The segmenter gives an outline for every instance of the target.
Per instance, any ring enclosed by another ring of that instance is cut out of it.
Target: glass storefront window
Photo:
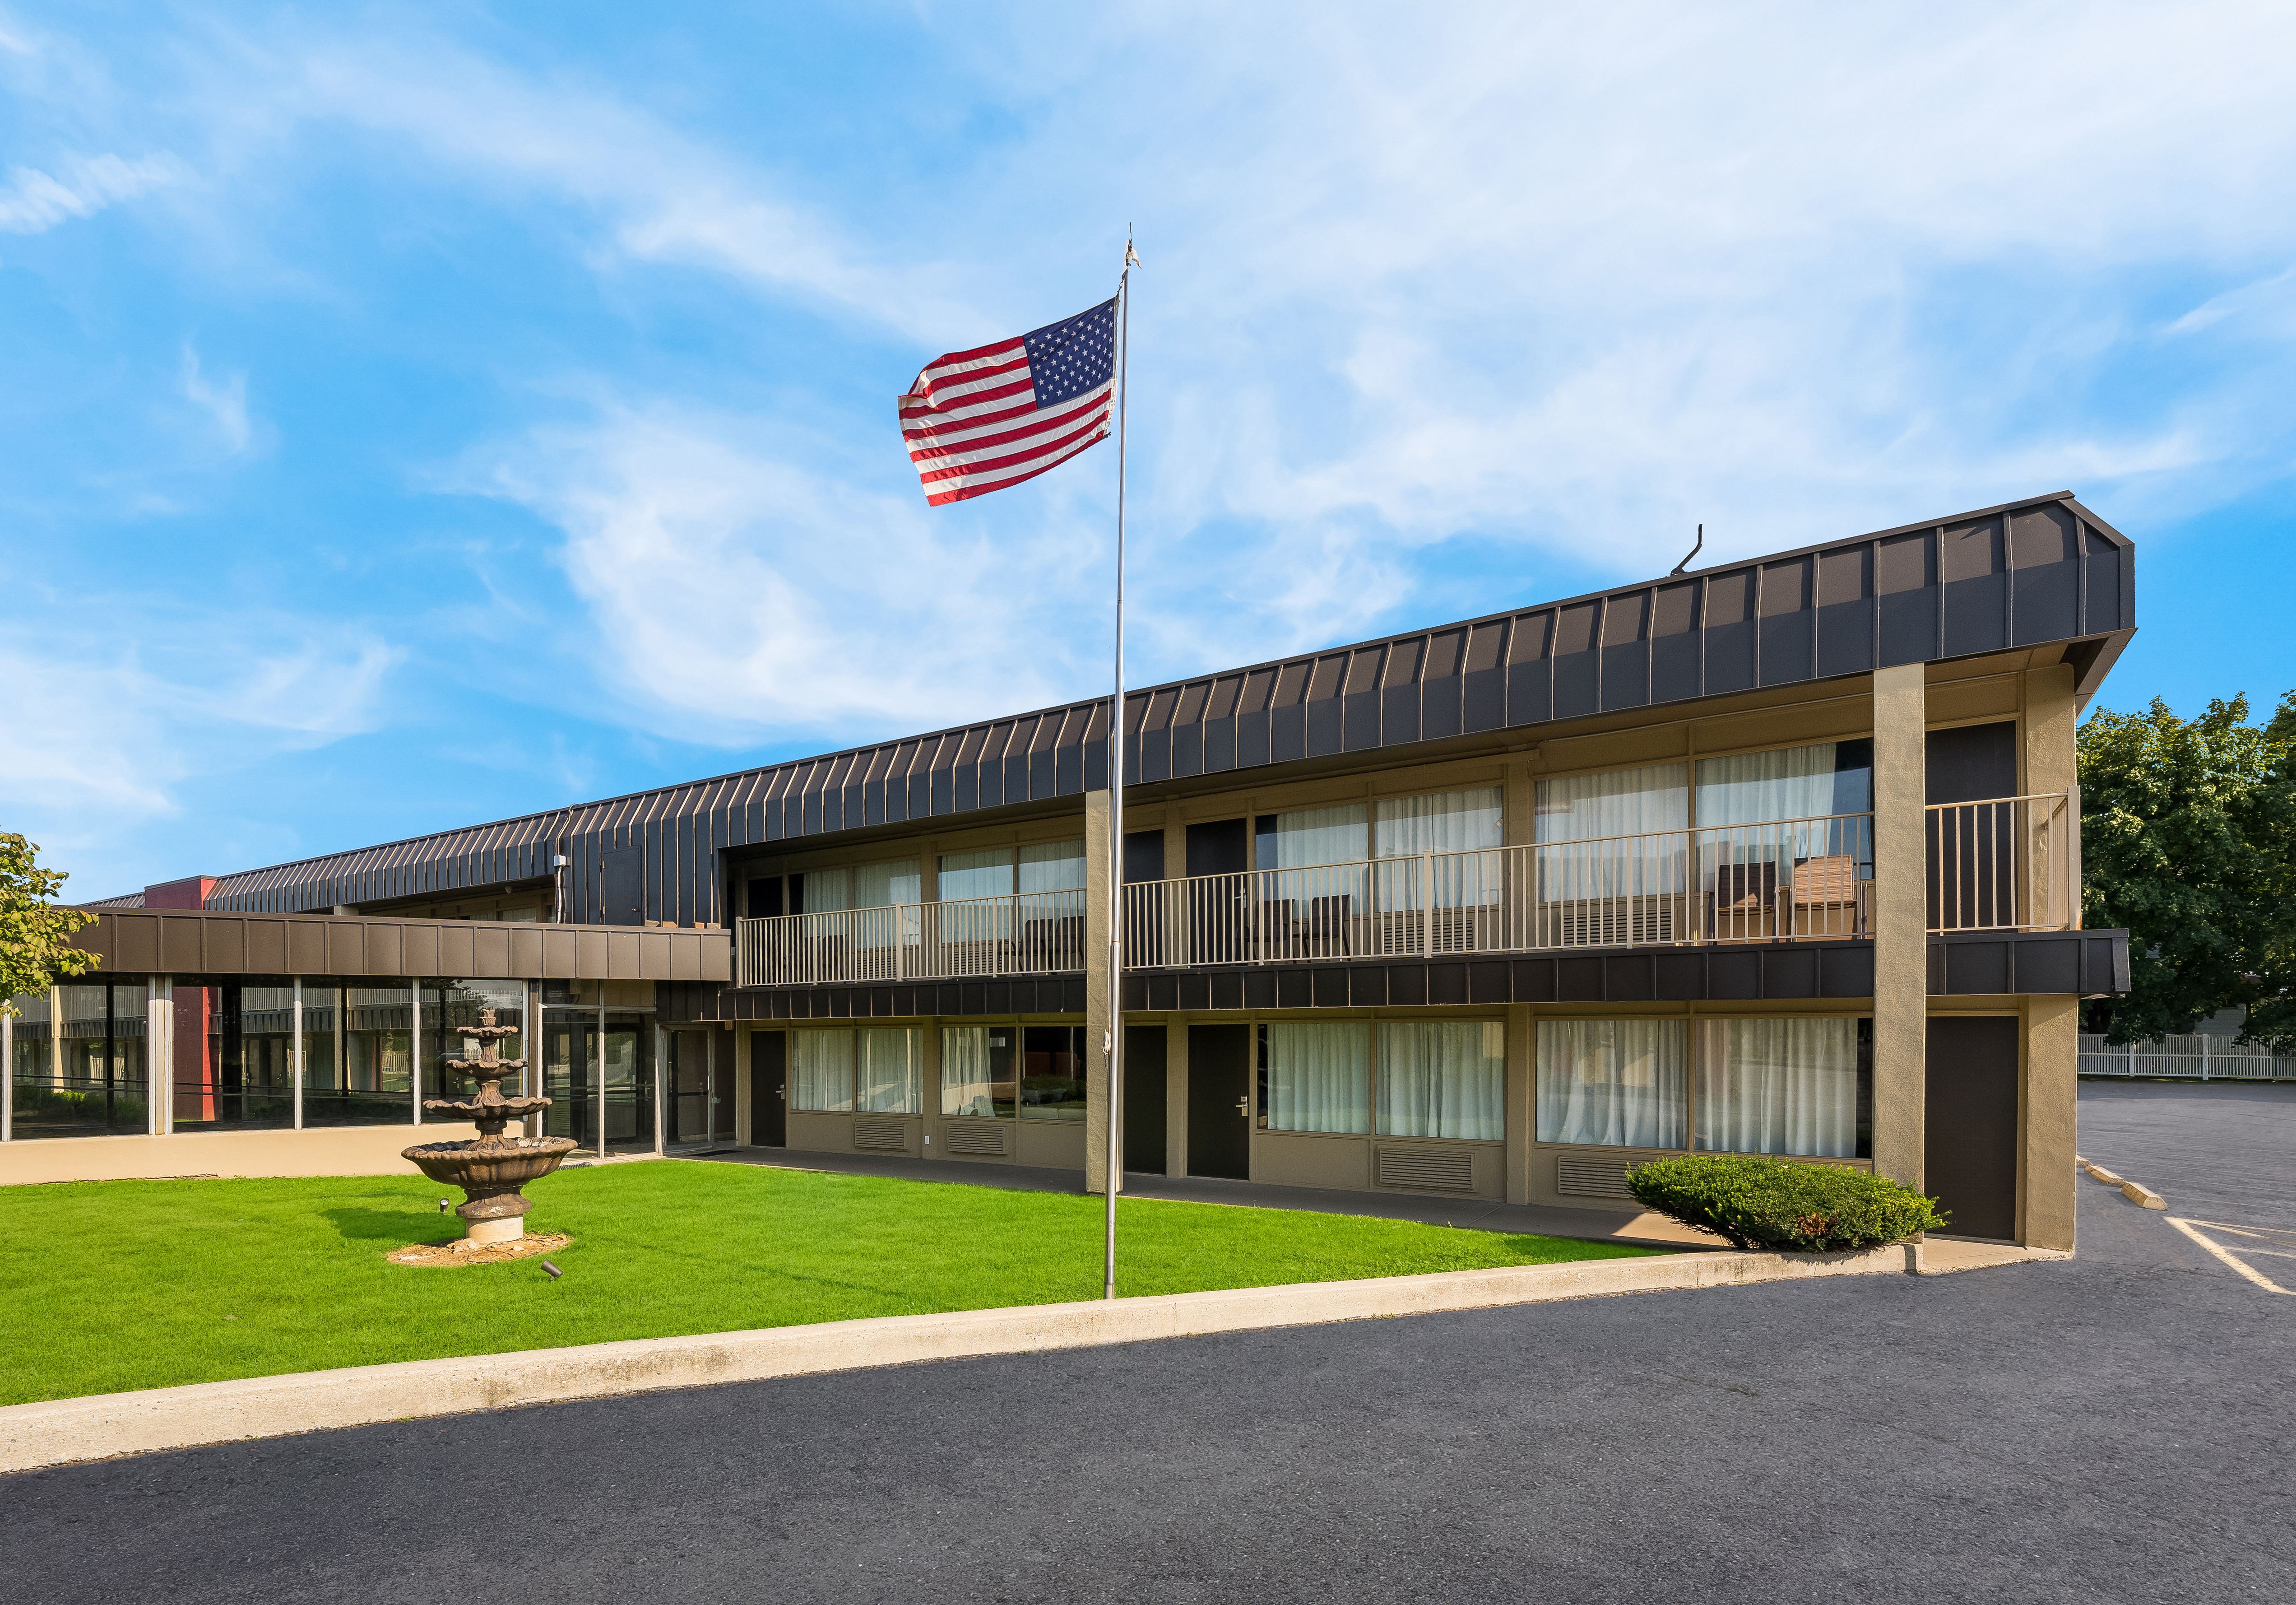
[[[441,979],[423,981],[423,1099],[463,1100],[476,1094],[477,1083],[447,1066],[449,1061],[477,1058],[477,1043],[457,1033],[458,1025],[480,1025],[482,1010],[493,1009],[496,1025],[516,1028],[519,1033],[497,1040],[497,1055],[504,1059],[525,1058],[527,987],[523,981],[490,979],[471,980]],[[503,1078],[500,1090],[504,1097],[524,1096],[525,1073],[512,1070]],[[425,1112],[424,1121],[458,1120],[463,1117]]]
[[[176,976],[172,989],[172,1060],[168,1075],[173,1129],[180,1132],[206,1129],[254,1129],[291,1126],[294,1116],[291,1058],[292,1026],[291,983],[283,977]]]
[[[139,980],[69,984],[55,989],[53,1008],[45,995],[16,1000],[22,1015],[13,1023],[10,1073],[12,1134],[18,1139],[134,1133],[150,1129],[148,1069],[144,1048],[146,984]]]

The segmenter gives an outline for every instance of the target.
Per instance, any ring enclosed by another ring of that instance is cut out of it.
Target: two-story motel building
[[[1127,1171],[1589,1207],[1623,1204],[1625,1167],[1653,1155],[1741,1151],[1874,1169],[1942,1197],[1959,1234],[2071,1247],[2077,1003],[2127,986],[2126,933],[2081,929],[2074,721],[2134,629],[2132,545],[2068,495],[2054,495],[1128,694],[1126,836],[1109,851],[1105,698],[275,868],[176,883],[96,905],[99,974],[30,1000],[7,1029],[11,1085],[0,1178],[388,1171],[461,1042],[452,1027],[494,1006],[553,1107],[544,1120],[604,1154],[750,1145],[1068,1169],[1103,1186],[1107,942],[1122,919],[1127,1060],[1120,1134]]]

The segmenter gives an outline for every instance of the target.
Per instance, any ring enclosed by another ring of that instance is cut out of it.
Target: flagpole
[[[1120,1134],[1123,1012],[1121,999],[1124,863],[1124,638],[1123,627],[1127,422],[1127,378],[1128,365],[1128,275],[1136,259],[1128,234],[1119,280],[1118,374],[1119,465],[1116,533],[1114,684],[1110,733],[1110,942],[1108,962],[1107,1089],[1103,1299],[1113,1300],[1115,1294],[1117,1200],[1122,1174]]]

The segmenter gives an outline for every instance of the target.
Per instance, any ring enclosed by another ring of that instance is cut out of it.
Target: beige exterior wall
[[[0,1185],[197,1176],[266,1177],[420,1174],[401,1151],[415,1143],[475,1140],[476,1126],[432,1123],[418,1127],[409,1124],[118,1136],[18,1140],[0,1146]]]
[[[2022,999],[2024,1025],[2020,1090],[2021,1145],[2017,1240],[2029,1247],[2072,1251],[2075,1247],[2079,1000],[2069,995]]]

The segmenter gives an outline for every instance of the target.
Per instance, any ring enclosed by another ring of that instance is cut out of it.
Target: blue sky
[[[2284,5],[981,7],[10,5],[0,0],[0,827],[29,834],[84,896],[279,861],[1086,695],[1104,685],[1113,452],[1103,448],[1018,490],[928,510],[898,443],[892,399],[931,356],[1051,322],[1110,293],[1128,219],[1139,235],[1132,383],[1135,679],[1165,678],[1663,572],[1702,520],[1714,562],[2069,487],[2139,541],[2142,632],[2103,695],[2116,707],[2248,691],[2261,707],[2294,685],[2296,231],[2296,12]]]

